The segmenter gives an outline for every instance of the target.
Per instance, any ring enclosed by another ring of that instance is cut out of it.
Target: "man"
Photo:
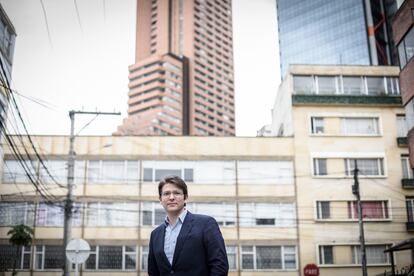
[[[166,211],[167,215],[165,222],[152,231],[149,245],[148,266],[148,272],[149,276],[164,275],[191,276],[220,276],[228,274],[228,264],[224,241],[217,223],[214,218],[208,216],[192,214],[185,208],[188,195],[187,185],[182,179],[176,176],[169,176],[160,181],[158,186],[159,198],[161,204]]]

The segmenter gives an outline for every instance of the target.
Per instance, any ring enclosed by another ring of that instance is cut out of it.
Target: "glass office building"
[[[337,65],[373,65],[370,50],[365,9],[366,1],[362,0],[285,0],[277,0],[277,8],[281,70],[283,79],[290,64],[314,64]],[[394,1],[382,0],[380,1],[371,1],[371,12],[373,20],[378,60],[378,64],[392,64],[392,51],[389,47],[387,21],[392,15],[389,11]]]

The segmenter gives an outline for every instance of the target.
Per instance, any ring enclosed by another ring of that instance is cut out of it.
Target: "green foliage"
[[[19,246],[29,246],[32,240],[32,237],[34,233],[32,228],[23,224],[22,224],[14,226],[11,230],[8,231],[7,235],[12,236],[9,238],[9,242],[14,245]]]
[[[31,244],[34,232],[32,228],[23,224],[22,224],[14,226],[11,230],[8,231],[7,235],[10,236],[9,241],[12,245],[15,245],[16,249],[16,257],[14,260],[12,276],[17,275],[16,268],[16,263],[19,247],[23,246],[27,246]]]

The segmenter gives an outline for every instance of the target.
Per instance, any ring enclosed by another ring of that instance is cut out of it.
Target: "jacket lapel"
[[[187,214],[184,220],[182,227],[178,236],[176,246],[173,257],[173,261],[172,268],[176,264],[177,260],[182,249],[184,245],[186,239],[190,232],[193,225],[193,218],[192,214],[188,211],[187,210]]]

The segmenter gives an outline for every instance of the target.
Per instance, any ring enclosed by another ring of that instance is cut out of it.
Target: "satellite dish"
[[[82,239],[72,239],[68,244],[66,248],[66,258],[72,263],[77,264],[81,264],[85,262],[88,258],[90,254],[90,248],[89,243]]]

